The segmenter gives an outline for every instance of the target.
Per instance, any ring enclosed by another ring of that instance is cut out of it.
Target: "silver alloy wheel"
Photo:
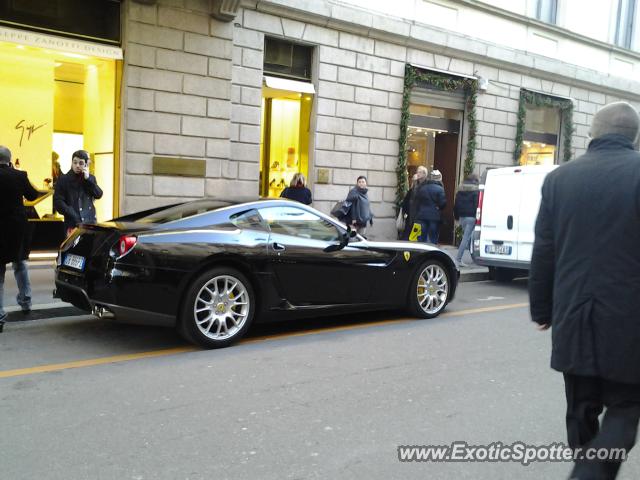
[[[449,285],[447,279],[447,275],[443,267],[437,264],[428,264],[420,274],[417,284],[417,299],[421,309],[429,315],[434,315],[444,308],[448,299]]]
[[[199,291],[195,299],[193,312],[195,323],[202,334],[213,340],[225,340],[234,336],[242,329],[248,318],[250,308],[248,291],[244,284],[238,279],[230,275],[219,275],[206,282]]]

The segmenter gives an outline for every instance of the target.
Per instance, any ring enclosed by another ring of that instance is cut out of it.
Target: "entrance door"
[[[458,133],[440,133],[435,136],[434,169],[441,171],[447,204],[446,208],[441,212],[442,218],[442,223],[440,227],[440,233],[439,242],[443,244],[453,244],[455,237],[454,233],[455,227],[453,208],[456,188],[458,149]]]

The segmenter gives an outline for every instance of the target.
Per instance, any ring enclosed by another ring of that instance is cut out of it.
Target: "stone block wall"
[[[159,0],[155,5],[145,5],[129,1],[125,3],[124,48],[123,138],[122,153],[124,202],[121,209],[123,213],[205,196],[225,196],[231,183],[254,179],[250,183],[257,189],[254,170],[245,168],[232,161],[234,150],[232,142],[233,129],[230,121],[233,114],[232,104],[233,48],[233,23],[220,22],[210,16],[210,6],[208,0]],[[206,160],[206,178],[152,175],[152,156],[164,156]]]

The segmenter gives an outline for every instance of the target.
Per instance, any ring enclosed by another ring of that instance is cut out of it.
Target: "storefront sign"
[[[115,47],[61,37],[14,29],[4,27],[0,27],[0,42],[7,42],[29,46],[55,50],[95,57],[114,59],[122,59],[122,49]]]

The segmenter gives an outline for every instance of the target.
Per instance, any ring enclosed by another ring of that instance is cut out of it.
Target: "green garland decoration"
[[[525,125],[526,109],[526,105],[533,105],[539,107],[545,107],[558,108],[561,113],[562,131],[564,136],[563,147],[563,159],[566,163],[571,160],[572,150],[572,136],[574,131],[573,118],[573,101],[570,99],[562,99],[548,95],[523,89],[521,89],[519,103],[515,144],[513,156],[514,164],[518,165],[522,153],[522,149]]]
[[[420,83],[446,91],[455,91],[461,89],[465,92],[465,99],[467,114],[467,121],[468,137],[464,167],[464,175],[467,176],[473,172],[475,163],[476,138],[477,126],[476,118],[477,84],[476,79],[454,77],[420,70],[407,63],[405,69],[404,85],[400,125],[399,152],[399,157],[396,170],[397,178],[396,204],[399,208],[408,190],[407,157],[407,136],[410,114],[409,110],[411,91],[416,84]]]

